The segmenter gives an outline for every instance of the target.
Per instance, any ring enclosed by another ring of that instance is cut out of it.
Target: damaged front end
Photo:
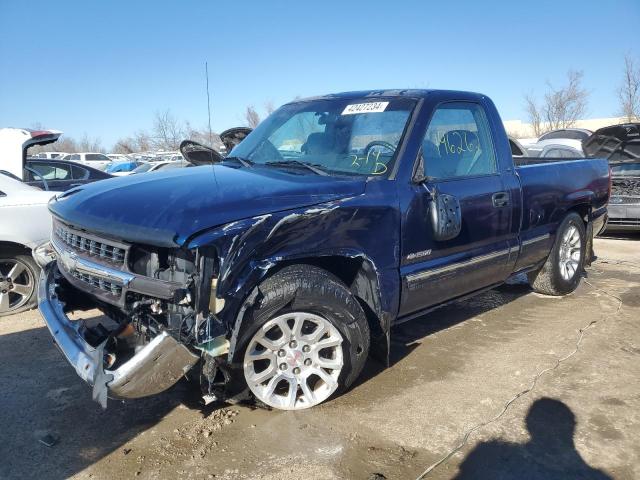
[[[51,242],[57,261],[49,263],[42,271],[39,289],[39,309],[57,345],[81,378],[93,386],[93,398],[106,408],[107,397],[137,398],[156,394],[172,386],[203,358],[210,375],[206,377],[205,393],[213,397],[214,379],[219,369],[213,359],[228,352],[226,330],[214,315],[225,305],[215,295],[215,256],[202,257],[199,252],[141,247],[98,237],[55,219]],[[97,308],[107,316],[89,320],[70,320],[67,312]]]

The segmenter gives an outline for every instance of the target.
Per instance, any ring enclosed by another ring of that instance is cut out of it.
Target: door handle
[[[497,192],[492,195],[492,202],[494,207],[497,208],[502,208],[508,206],[509,204],[510,197],[508,192]]]

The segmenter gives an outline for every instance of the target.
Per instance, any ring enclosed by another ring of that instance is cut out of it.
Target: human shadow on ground
[[[493,440],[481,443],[468,454],[460,466],[460,470],[455,480],[504,480],[508,479],[529,480],[564,480],[568,479],[599,480],[612,479],[607,474],[588,465],[576,449],[574,442],[574,435],[576,427],[576,419],[571,409],[562,402],[551,398],[542,398],[535,401],[529,409],[526,419],[526,425],[530,435],[530,440],[524,444],[513,443],[501,440]]]

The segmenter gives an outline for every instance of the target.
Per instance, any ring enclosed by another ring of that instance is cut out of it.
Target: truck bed
[[[520,237],[522,244],[521,254],[516,268],[541,259],[547,255],[558,226],[569,210],[575,210],[584,217],[589,216],[597,233],[604,220],[609,192],[609,167],[606,159],[552,159],[524,158],[525,162],[517,161],[516,171],[520,180],[522,192],[522,211],[526,213],[522,216]]]

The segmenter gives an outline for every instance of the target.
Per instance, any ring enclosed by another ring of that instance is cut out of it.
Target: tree
[[[103,149],[100,140],[97,138],[91,138],[85,133],[82,138],[78,143],[77,146],[78,151],[83,152],[99,152]]]
[[[525,108],[527,112],[535,133],[538,136],[547,131],[563,128],[573,127],[578,119],[586,114],[589,93],[582,86],[583,71],[568,70],[567,75],[567,84],[560,88],[555,88],[551,83],[547,81],[547,90],[544,96],[544,100],[540,105],[532,95],[525,95]]]
[[[260,116],[252,105],[247,106],[245,114],[245,121],[248,127],[253,128],[257,127],[260,122]]]
[[[115,153],[124,154],[128,154],[133,153],[137,151],[136,142],[132,137],[127,137],[118,140],[114,145],[112,151]]]
[[[156,149],[165,150],[177,150],[181,141],[184,139],[185,134],[184,129],[178,120],[173,116],[169,110],[162,112],[157,112],[155,116],[153,130],[152,129],[153,144]]]
[[[625,56],[625,64],[623,80],[617,91],[620,104],[620,114],[626,118],[629,123],[640,119],[640,66],[637,66],[633,58],[629,54]]]
[[[273,101],[269,100],[271,101],[266,102],[264,106],[267,114],[268,115],[272,114],[275,110],[276,109],[274,105]]]
[[[535,100],[531,95],[526,95],[525,98],[526,106],[525,106],[529,119],[534,131],[535,136],[538,137],[542,135],[543,131],[542,124],[541,115]]]

